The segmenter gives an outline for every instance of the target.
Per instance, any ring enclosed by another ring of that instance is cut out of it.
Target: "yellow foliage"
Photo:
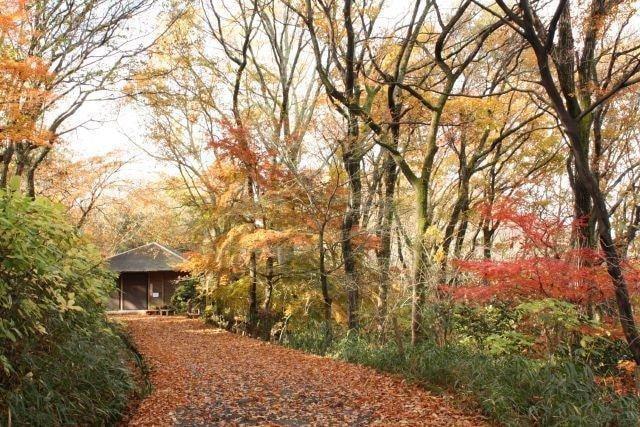
[[[424,243],[429,244],[436,244],[440,242],[443,238],[442,231],[437,225],[430,225],[423,234],[423,239]]]
[[[17,1],[1,0],[0,5],[0,98],[2,102],[0,106],[0,139],[19,142],[26,141],[38,145],[51,143],[53,135],[42,128],[39,121],[43,105],[48,97],[47,84],[53,77],[49,70],[49,64],[37,57],[21,54],[18,46],[23,46],[29,41],[30,29],[28,12],[24,1]]]

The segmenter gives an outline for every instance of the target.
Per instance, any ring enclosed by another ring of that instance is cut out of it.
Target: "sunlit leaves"
[[[26,2],[21,1],[1,0],[0,5],[0,97],[3,101],[0,105],[0,140],[19,142],[27,140],[37,144],[45,144],[51,142],[52,135],[44,129],[39,121],[41,107],[49,95],[48,84],[53,76],[49,70],[49,65],[42,58],[22,53],[18,46],[28,43],[31,29],[29,22],[30,9],[26,7]]]
[[[486,301],[493,298],[511,300],[534,298],[554,298],[584,305],[605,301],[613,297],[614,290],[602,254],[597,251],[589,249],[573,249],[568,241],[572,228],[572,224],[565,224],[561,221],[554,219],[543,220],[533,214],[518,212],[517,203],[512,201],[494,207],[490,212],[484,211],[486,215],[503,222],[505,227],[511,230],[511,246],[513,254],[510,259],[477,261],[459,260],[455,261],[456,266],[467,273],[471,273],[479,280],[473,285],[448,289],[456,298]],[[634,261],[629,261],[625,265],[625,275],[632,288],[636,289],[640,284],[640,276]]]

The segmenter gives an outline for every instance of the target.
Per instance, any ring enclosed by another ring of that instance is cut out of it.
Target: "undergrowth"
[[[99,328],[87,333],[73,331],[59,344],[51,347],[52,353],[44,351],[25,356],[24,364],[29,366],[29,372],[22,375],[23,379],[17,387],[3,392],[6,402],[6,421],[11,418],[14,425],[40,425],[44,426],[67,425],[113,425],[117,423],[132,394],[136,393],[128,362],[133,356],[113,327],[105,321]]]
[[[596,384],[592,370],[585,364],[566,361],[551,362],[535,360],[516,355],[495,356],[479,352],[475,349],[460,345],[437,346],[434,342],[427,341],[415,347],[405,345],[402,353],[395,343],[378,344],[375,340],[360,336],[344,336],[329,343],[320,328],[309,328],[287,337],[284,344],[298,349],[372,367],[379,370],[401,375],[434,391],[451,391],[469,398],[476,403],[489,418],[508,426],[533,425],[558,426],[625,426],[638,425],[640,421],[640,400],[632,396],[620,396],[610,389]]]
[[[31,199],[20,192],[18,183],[13,183],[8,190],[0,190],[0,425],[58,426],[63,425],[109,425],[116,424],[136,387],[130,369],[135,357],[123,340],[121,334],[107,319],[104,313],[104,304],[115,283],[113,276],[104,266],[101,255],[68,221],[60,207],[43,198]]]

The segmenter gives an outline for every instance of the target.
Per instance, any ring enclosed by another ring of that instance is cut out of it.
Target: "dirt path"
[[[134,426],[198,426],[239,425],[295,426],[306,425],[335,426],[394,425],[444,425],[467,426],[484,424],[482,418],[465,415],[451,406],[445,398],[433,395],[417,387],[406,384],[398,378],[378,373],[372,369],[315,356],[206,327],[201,321],[181,318],[139,317],[128,316],[121,319],[127,323],[139,350],[151,366],[152,393],[140,405],[126,424]]]

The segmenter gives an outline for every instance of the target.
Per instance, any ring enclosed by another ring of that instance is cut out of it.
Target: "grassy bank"
[[[372,367],[382,371],[398,374],[435,391],[449,391],[475,402],[489,418],[504,425],[603,426],[626,426],[637,425],[640,421],[640,400],[631,396],[620,396],[610,389],[597,385],[592,371],[587,365],[566,361],[546,362],[513,355],[503,356],[488,355],[462,345],[438,346],[431,342],[426,342],[416,347],[406,346],[402,353],[395,343],[380,344],[362,337],[343,337],[328,343],[320,328],[287,337],[286,345],[302,350]]]
[[[137,392],[130,368],[135,365],[134,356],[124,344],[118,332],[105,321],[94,324],[94,329],[89,332],[72,332],[56,345],[51,347],[51,352],[44,351],[32,352],[24,357],[23,366],[28,366],[28,371],[19,367],[14,376],[21,379],[11,389],[3,390],[4,412],[7,422],[10,416],[14,425],[112,425],[118,421],[131,396]]]

